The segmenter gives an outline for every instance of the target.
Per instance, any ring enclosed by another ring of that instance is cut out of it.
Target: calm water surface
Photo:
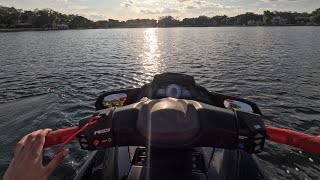
[[[77,124],[80,118],[93,112],[95,99],[102,91],[134,86],[138,87],[151,80],[154,74],[165,72],[178,72],[193,75],[198,83],[212,91],[246,98],[257,103],[260,107],[268,123],[280,127],[287,127],[311,134],[320,135],[320,129],[320,27],[228,27],[224,28],[179,28],[157,29],[123,29],[33,32],[0,33],[0,93],[0,177],[2,176],[12,157],[12,150],[19,139],[26,134],[37,129],[49,127],[54,129],[67,127]],[[320,160],[318,156],[283,145],[267,142],[264,153],[257,155],[271,179],[320,179]],[[71,149],[71,154],[51,177],[53,179],[71,179],[88,156],[87,152],[81,151],[77,143],[70,143],[67,147]],[[47,161],[56,148],[45,150],[45,160]]]

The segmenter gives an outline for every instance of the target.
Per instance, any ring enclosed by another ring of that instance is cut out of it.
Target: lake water
[[[102,91],[134,86],[138,87],[151,80],[154,74],[165,72],[178,72],[193,75],[198,83],[212,91],[246,98],[258,104],[267,120],[266,123],[281,127],[287,127],[307,133],[316,135],[320,135],[320,27],[220,27],[216,28],[189,28],[78,30],[35,32],[0,33],[0,151],[0,177],[2,176],[12,157],[12,152],[17,141],[26,134],[37,129],[49,127],[55,129],[67,127],[77,124],[79,119],[93,112],[95,99]],[[267,141],[264,153],[257,155],[271,179],[320,179],[320,157],[316,155]],[[78,144],[74,142],[67,145],[71,150],[71,154],[51,177],[53,179],[68,179],[72,178],[89,154],[80,150]],[[55,149],[45,150],[45,161],[51,156]]]

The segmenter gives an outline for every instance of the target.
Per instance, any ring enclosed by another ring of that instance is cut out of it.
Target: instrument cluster
[[[175,84],[170,84],[166,85],[163,85],[159,87],[156,91],[155,96],[155,98],[161,98],[170,97],[184,99],[191,98],[192,96],[191,91],[186,87]]]

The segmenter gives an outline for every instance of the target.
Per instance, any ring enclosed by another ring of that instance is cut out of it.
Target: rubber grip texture
[[[61,129],[54,131],[53,131],[46,136],[45,141],[44,148],[46,148],[63,143],[64,142],[74,134],[78,131],[78,126],[74,126],[74,127],[67,128],[65,129]],[[72,139],[75,140],[76,138]]]
[[[267,134],[267,139],[271,141],[277,142],[283,144],[289,145],[303,150],[317,154],[320,154],[320,136],[315,136],[309,135],[295,131],[287,129],[273,127],[271,126],[266,126]]]

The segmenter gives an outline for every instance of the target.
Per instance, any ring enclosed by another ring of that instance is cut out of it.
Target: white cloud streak
[[[1,5],[8,6],[29,10],[46,8],[50,8],[67,14],[78,14],[94,20],[108,19],[110,18],[123,20],[137,18],[152,18],[157,19],[161,16],[166,15],[171,15],[175,17],[196,17],[204,14],[209,16],[218,15],[225,15],[232,16],[247,12],[263,13],[264,10],[310,12],[320,7],[320,0],[121,0],[117,1],[101,0],[0,0]]]

